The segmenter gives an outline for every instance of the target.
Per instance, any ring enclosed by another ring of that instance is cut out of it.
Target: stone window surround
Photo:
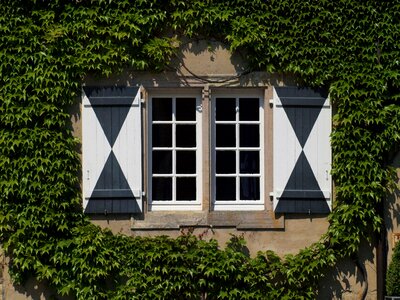
[[[161,90],[168,92],[173,92],[180,88],[180,92],[199,92],[202,96],[202,145],[203,160],[202,185],[202,207],[201,211],[148,211],[148,198],[144,195],[144,213],[139,216],[134,216],[131,218],[132,230],[153,229],[178,229],[182,227],[235,227],[238,229],[279,229],[284,227],[284,217],[273,213],[272,200],[269,194],[272,190],[272,106],[269,101],[273,96],[272,86],[252,87],[229,87],[229,88],[204,84],[204,85],[193,87],[145,87],[143,90],[143,96],[144,100],[142,113],[144,126],[143,135],[145,139],[144,142],[143,161],[147,162],[148,145],[147,141],[148,133],[148,105],[149,97],[153,91],[159,94]],[[240,91],[262,91],[264,95],[264,148],[266,149],[264,155],[264,168],[265,172],[264,187],[264,210],[258,211],[213,211],[211,207],[211,188],[210,135],[211,125],[210,121],[211,97],[212,90],[227,94],[233,90],[240,93]],[[148,170],[144,166],[144,190],[148,191]]]

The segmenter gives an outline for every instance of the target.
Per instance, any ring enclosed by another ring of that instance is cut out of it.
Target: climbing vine
[[[379,206],[395,183],[394,170],[390,168],[390,156],[400,141],[400,108],[398,104],[400,92],[400,5],[398,1],[314,0],[271,1],[219,0],[164,1],[160,0],[2,0],[0,6],[0,240],[11,261],[11,272],[15,281],[22,282],[30,276],[46,281],[61,294],[83,299],[236,299],[313,299],[317,292],[318,282],[325,270],[343,258],[356,254],[361,240],[381,230],[382,220],[379,214]],[[252,69],[294,75],[300,84],[328,87],[336,111],[332,136],[333,168],[336,190],[334,209],[329,218],[330,225],[326,234],[315,244],[283,259],[272,252],[261,252],[254,258],[246,256],[242,239],[234,237],[223,251],[215,241],[204,241],[189,234],[173,239],[164,237],[144,238],[114,235],[91,224],[81,211],[80,171],[79,142],[72,137],[69,110],[80,93],[82,81],[87,74],[110,75],[129,67],[138,70],[163,70],[179,48],[180,37],[216,39],[228,43],[233,51],[242,49]]]

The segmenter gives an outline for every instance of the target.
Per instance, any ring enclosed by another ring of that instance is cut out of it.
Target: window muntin
[[[212,184],[213,206],[214,210],[264,210],[264,179],[263,169],[264,155],[263,102],[261,96],[254,97],[250,95],[234,97],[230,96],[217,95],[212,100],[211,117],[212,125],[211,127],[212,145],[211,153],[212,157]]]
[[[188,209],[192,210],[201,209],[201,178],[200,174],[201,166],[201,131],[200,122],[201,116],[200,109],[201,101],[200,97],[190,96],[155,96],[150,99],[149,126],[149,176],[150,210],[184,210]]]

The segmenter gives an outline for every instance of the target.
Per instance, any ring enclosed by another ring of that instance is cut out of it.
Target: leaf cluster
[[[342,258],[356,253],[361,240],[383,229],[379,208],[396,179],[389,157],[398,147],[400,139],[400,62],[399,58],[400,40],[399,5],[398,1],[304,0],[285,1],[203,0],[180,1],[130,0],[3,0],[0,5],[0,234],[2,245],[11,259],[11,269],[14,280],[21,282],[29,276],[48,281],[61,294],[83,299],[199,299],[314,299],[322,273]],[[108,76],[127,68],[138,70],[164,70],[180,47],[180,38],[215,38],[229,44],[232,51],[242,50],[252,69],[287,74],[296,77],[301,85],[327,87],[335,110],[332,137],[333,165],[336,193],[333,212],[329,217],[330,227],[318,243],[282,259],[272,252],[259,253],[254,259],[247,256],[241,239],[236,238],[224,249],[220,249],[215,241],[204,241],[190,235],[173,240],[165,237],[149,238],[134,238],[112,234],[91,224],[81,211],[79,141],[72,137],[69,108],[77,101],[84,78],[89,74]]]
[[[386,282],[386,286],[387,294],[390,296],[396,296],[400,294],[400,244],[398,243],[397,243],[393,251],[392,260],[389,265],[387,272]]]

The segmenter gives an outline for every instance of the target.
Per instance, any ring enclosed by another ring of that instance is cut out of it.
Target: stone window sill
[[[156,212],[147,212],[144,220],[133,219],[131,229],[134,230],[158,230],[178,229],[185,227],[226,227],[235,228],[239,230],[258,229],[284,229],[284,216],[275,216],[274,212],[256,211],[224,211],[202,212],[172,212],[158,211]]]

